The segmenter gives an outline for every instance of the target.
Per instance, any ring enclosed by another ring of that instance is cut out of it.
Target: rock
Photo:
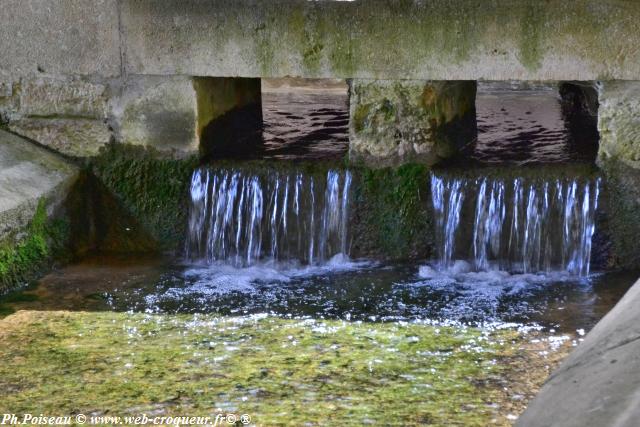
[[[640,82],[603,82],[600,87],[599,96],[598,127],[600,134],[600,142],[598,156],[598,164],[602,170],[605,178],[603,197],[607,212],[606,231],[612,243],[612,266],[628,268],[640,268],[640,227],[638,212],[640,212]]]
[[[24,118],[15,121],[11,121],[8,126],[11,131],[31,139],[62,154],[74,157],[91,157],[97,155],[102,147],[111,141],[111,133],[107,125],[102,121],[87,119],[54,119]]]
[[[418,161],[431,165],[456,153],[461,146],[473,140],[476,136],[475,105],[476,82],[379,81],[355,80],[350,83],[350,154],[353,159],[380,166],[411,161]]]

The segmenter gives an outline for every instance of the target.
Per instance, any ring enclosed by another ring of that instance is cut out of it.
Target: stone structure
[[[352,2],[291,0],[272,1],[220,0],[201,1],[197,0],[126,0],[121,2],[122,29],[126,51],[123,64],[128,73],[169,75],[178,74],[209,76],[342,78],[440,80],[584,80],[637,78],[640,74],[640,53],[636,48],[640,40],[634,24],[640,17],[640,3],[625,0],[527,1],[498,0],[489,2],[461,0],[432,0],[410,1],[362,0]]]
[[[380,166],[411,161],[416,161],[431,165],[458,152],[459,148],[475,139],[476,135],[475,106],[476,82],[379,81],[353,80],[350,86],[350,151],[352,159],[361,159],[368,163]]]
[[[599,93],[598,127],[600,135],[600,144],[598,156],[598,163],[606,178],[606,188],[605,193],[608,212],[612,213],[608,220],[611,238],[616,258],[614,262],[618,267],[637,268],[640,264],[640,82],[604,82],[600,84]]]
[[[220,108],[216,103],[236,98],[239,103],[231,108],[241,108],[246,99],[246,83],[225,84],[223,89],[205,85],[205,97],[192,88],[188,80],[203,77],[252,78],[279,77],[438,81],[443,80],[593,80],[640,79],[640,37],[633,24],[640,19],[640,4],[623,0],[604,1],[594,0],[531,2],[494,1],[490,2],[427,0],[412,2],[391,2],[379,0],[349,2],[290,0],[259,2],[248,0],[89,0],[81,4],[59,0],[7,0],[0,11],[0,51],[4,53],[0,68],[0,118],[11,130],[73,157],[95,156],[109,140],[154,146],[174,152],[195,152],[208,115]],[[404,135],[431,132],[422,122],[411,129],[399,129]],[[401,147],[395,151],[423,154],[423,143],[411,143],[411,147]],[[356,133],[355,143],[382,138],[390,129],[363,139]],[[388,149],[365,142],[370,152],[388,153]]]
[[[32,144],[19,137],[0,130],[0,294],[7,290],[24,283],[50,260],[54,254],[61,256],[60,250],[67,238],[67,228],[56,223],[52,223],[52,219],[66,218],[66,200],[71,188],[75,185],[80,172],[78,168],[58,156]]]

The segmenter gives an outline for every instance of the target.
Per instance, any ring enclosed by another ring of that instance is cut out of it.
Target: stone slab
[[[140,74],[247,77],[363,78],[382,79],[453,80],[601,80],[640,78],[640,35],[636,28],[640,18],[640,2],[624,0],[526,1],[501,0],[485,1],[451,0],[393,1],[386,0],[334,1],[279,0],[275,1],[238,0],[123,0],[121,9],[125,51],[125,68],[129,73]]]
[[[611,312],[605,316],[551,376],[517,423],[517,427],[549,427],[553,426],[574,427],[600,427],[604,426],[627,427],[636,427],[640,418],[640,310],[640,280],[627,293]]]
[[[102,119],[106,118],[107,108],[106,86],[87,82],[77,79],[64,79],[38,78],[22,81],[20,89],[20,114],[27,116],[69,116]]]
[[[112,135],[107,124],[102,121],[87,119],[58,119],[24,118],[9,122],[8,127],[11,131],[35,141],[59,153],[73,157],[91,157],[97,155],[102,147],[111,141]]]
[[[119,75],[121,70],[120,41],[117,0],[86,0],[80,1],[58,0],[2,0],[0,11],[0,74],[5,73],[15,76],[26,76],[44,73],[52,75],[93,75],[110,77]]]
[[[62,202],[68,190],[75,181],[79,173],[79,169],[64,159],[13,134],[0,130],[0,240],[20,231],[26,226],[33,216],[40,199],[44,198],[48,203],[48,208],[50,212]]]

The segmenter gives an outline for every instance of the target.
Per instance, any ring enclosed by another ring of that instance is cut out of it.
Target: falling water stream
[[[299,172],[281,172],[269,170],[256,173],[245,169],[202,167],[194,170],[190,190],[191,200],[187,243],[186,248],[187,257],[192,260],[204,260],[209,263],[224,261],[236,266],[247,267],[264,260],[283,261],[296,260],[304,264],[321,264],[339,254],[347,256],[349,251],[348,234],[348,217],[352,176],[350,172],[331,169],[321,176]]]
[[[515,272],[528,273],[564,271],[584,277],[589,274],[596,213],[600,188],[600,178],[563,177],[559,178],[501,178],[483,177],[471,178],[455,177],[433,173],[431,177],[431,187],[436,229],[437,248],[440,268],[450,268],[456,259],[469,259],[477,271],[486,271],[493,268]],[[463,215],[472,220],[470,227],[464,227],[461,223]]]

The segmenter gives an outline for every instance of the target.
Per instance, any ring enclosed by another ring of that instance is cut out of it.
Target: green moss
[[[360,168],[355,169],[355,200],[354,245],[356,251],[365,255],[375,255],[393,259],[410,259],[427,257],[431,249],[431,216],[429,212],[428,199],[429,168],[424,165],[418,164],[406,164],[397,168],[374,169]]]
[[[23,284],[43,270],[50,263],[53,258],[60,258],[64,256],[68,232],[68,222],[59,219],[51,220],[47,217],[46,202],[42,198],[38,204],[33,218],[24,232],[24,236],[16,241],[14,239],[0,244],[0,292]]]
[[[319,425],[335,423],[342,425],[383,424],[485,426],[498,417],[506,370],[513,359],[527,360],[527,351],[519,350],[520,340],[516,331],[505,330],[488,333],[472,328],[436,327],[418,324],[372,323],[261,318],[231,318],[208,316],[153,316],[140,314],[104,313],[23,312],[2,320],[0,331],[0,410],[27,413],[139,415],[153,411],[166,415],[210,415],[218,410],[239,414],[248,413],[256,425]]]
[[[640,222],[638,221],[640,209],[640,171],[632,168],[617,159],[600,160],[600,162],[605,178],[604,192],[602,190],[603,204],[606,210],[606,223],[598,225],[607,235],[612,244],[609,263],[611,267],[630,269],[640,269]]]
[[[521,19],[521,31],[519,40],[520,61],[529,71],[535,71],[540,68],[542,59],[544,52],[544,46],[542,46],[542,39],[546,17],[544,4],[540,2],[528,2],[524,7],[523,15]]]
[[[125,146],[112,143],[100,156],[92,161],[91,168],[102,184],[115,196],[151,237],[157,241],[160,249],[167,250],[176,250],[182,241],[186,224],[188,188],[192,172],[198,161],[194,156],[186,159],[169,158],[144,147]]]

